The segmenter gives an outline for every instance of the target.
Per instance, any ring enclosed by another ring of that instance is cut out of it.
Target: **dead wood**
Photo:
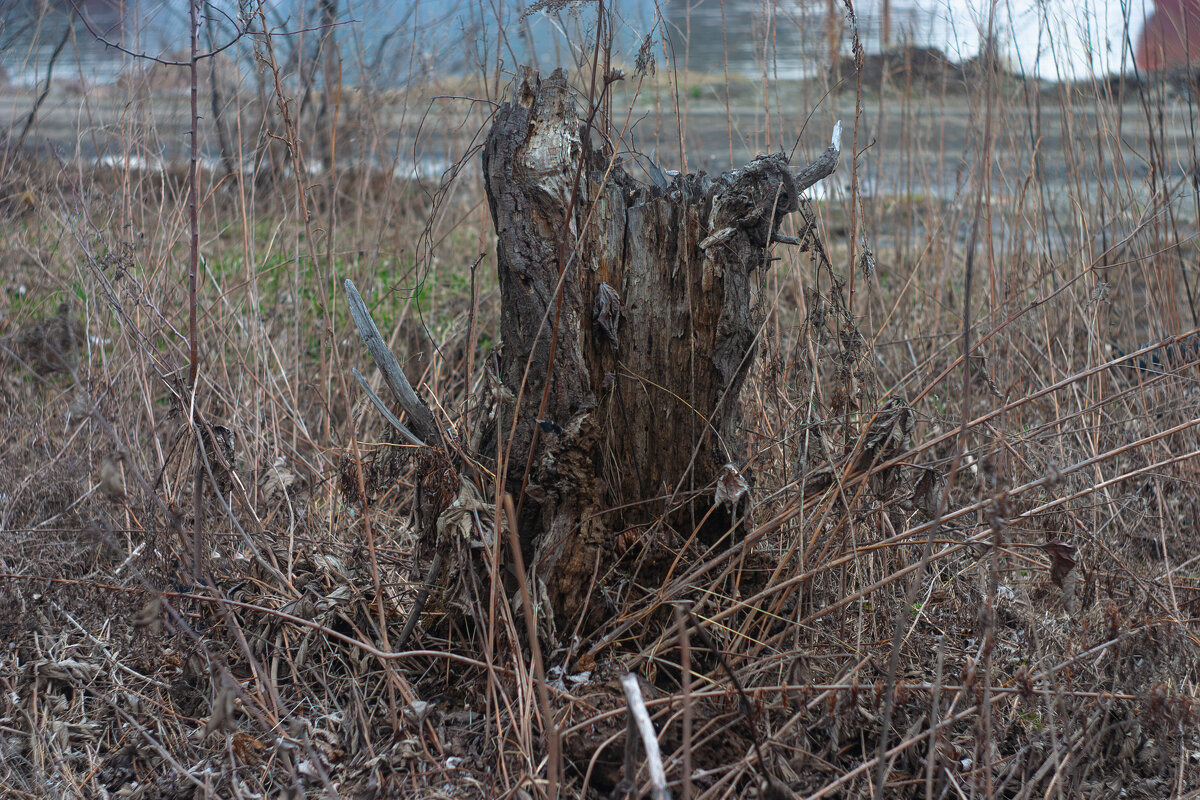
[[[836,141],[816,164],[794,174],[784,154],[763,155],[745,167],[715,176],[656,172],[664,179],[647,184],[632,176],[594,123],[582,122],[578,99],[560,71],[543,80],[526,71],[511,85],[510,98],[496,114],[483,154],[486,190],[497,234],[497,259],[502,298],[500,379],[511,402],[490,419],[508,445],[507,491],[521,499],[521,540],[560,620],[573,622],[581,612],[593,574],[606,575],[618,555],[617,536],[630,529],[655,530],[665,519],[680,537],[723,548],[733,541],[748,499],[713,505],[716,483],[726,464],[747,462],[738,397],[754,356],[764,312],[759,292],[782,219],[799,207],[799,193],[832,171],[840,154]],[[480,441],[497,441],[492,429]]]
[[[840,155],[840,124],[831,145],[816,162],[794,173],[783,153],[761,156],[745,167],[714,176],[653,171],[659,178],[646,185],[630,174],[592,121],[582,123],[575,96],[560,70],[544,81],[524,70],[494,119],[483,153],[485,186],[495,228],[502,310],[496,402],[473,438],[483,452],[471,454],[500,467],[505,491],[517,500],[519,537],[523,558],[548,600],[553,620],[571,631],[584,619],[598,624],[609,612],[595,582],[608,582],[622,556],[639,543],[641,579],[654,585],[674,558],[658,542],[693,543],[718,552],[735,543],[752,499],[739,395],[754,356],[764,312],[759,290],[776,242],[798,243],[778,233],[783,218],[799,208],[800,192],[833,171]],[[346,291],[357,327],[407,420],[399,421],[356,372],[369,398],[409,444],[445,450],[441,429],[386,347],[353,283],[346,281]],[[436,514],[422,513],[423,553],[441,553],[452,544],[436,541]],[[417,459],[420,485],[428,478]]]

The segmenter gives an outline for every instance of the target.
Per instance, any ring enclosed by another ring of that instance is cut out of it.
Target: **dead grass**
[[[691,534],[657,523],[622,536],[624,575],[597,576],[608,623],[588,639],[539,630],[546,682],[535,681],[523,609],[505,591],[483,541],[506,527],[500,509],[480,500],[452,568],[402,651],[394,648],[421,587],[414,470],[349,376],[352,366],[371,376],[339,287],[355,280],[406,369],[464,441],[495,398],[486,365],[499,328],[491,223],[474,161],[492,105],[446,97],[499,98],[496,77],[371,94],[329,88],[287,127],[269,78],[226,99],[224,123],[240,177],[211,165],[202,172],[201,373],[194,398],[187,392],[185,182],[176,167],[161,171],[132,159],[161,134],[163,106],[139,86],[125,117],[102,124],[114,168],[7,153],[0,165],[0,635],[0,793],[13,797],[599,797],[647,786],[644,763],[627,764],[621,674],[638,673],[675,797],[1194,797],[1200,785],[1197,721],[1200,599],[1197,353],[1153,363],[1158,342],[1196,328],[1194,91],[1154,83],[1047,86],[966,71],[916,76],[876,65],[859,93],[848,84],[736,85],[733,115],[710,124],[699,112],[725,103],[724,79],[676,119],[672,86],[708,86],[714,76],[648,76],[629,117],[654,110],[636,147],[676,159],[679,138],[724,160],[757,148],[790,147],[816,107],[803,147],[814,152],[838,116],[863,155],[839,168],[848,191],[805,209],[794,234],[814,224],[806,252],[784,247],[758,298],[770,310],[747,391],[747,450],[739,456],[755,497],[747,538],[716,557],[682,546]],[[233,431],[232,472],[213,474],[200,524],[211,582],[192,578],[193,408],[205,420]],[[679,558],[663,586],[639,584],[642,558]],[[442,622],[450,607],[468,605],[479,625],[467,631]],[[550,727],[562,737],[561,771],[548,765]],[[983,121],[988,91],[1006,112]]]

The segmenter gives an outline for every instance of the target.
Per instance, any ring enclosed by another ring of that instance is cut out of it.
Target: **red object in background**
[[[1190,69],[1200,69],[1200,0],[1155,0],[1153,13],[1148,19],[1135,49],[1135,61],[1139,69],[1144,71]]]

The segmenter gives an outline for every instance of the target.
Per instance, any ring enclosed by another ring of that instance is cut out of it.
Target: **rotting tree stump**
[[[522,549],[531,572],[543,584],[560,631],[573,629],[581,615],[594,624],[606,613],[589,588],[609,575],[626,541],[664,521],[680,537],[719,549],[733,542],[748,497],[737,465],[745,456],[739,396],[752,362],[764,313],[758,291],[775,241],[799,243],[777,234],[783,217],[798,209],[800,193],[833,170],[838,160],[840,128],[818,162],[794,172],[783,153],[761,156],[747,166],[717,176],[666,174],[644,159],[634,175],[594,127],[581,121],[578,103],[560,70],[544,80],[523,70],[496,115],[482,155],[486,190],[497,235],[497,261],[502,298],[501,347],[494,367],[501,386],[496,407],[475,440],[504,467],[505,490],[518,500]]]

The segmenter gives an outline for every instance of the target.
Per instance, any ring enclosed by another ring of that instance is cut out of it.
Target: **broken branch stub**
[[[840,159],[842,126],[839,120],[835,125],[832,135],[830,144],[816,161],[804,168],[795,171],[795,177],[797,188],[801,192],[811,187],[834,171]]]
[[[497,235],[497,261],[502,300],[499,375],[506,397],[476,440],[509,445],[505,489],[521,499],[521,543],[559,621],[573,625],[582,613],[596,619],[605,613],[596,599],[585,609],[593,574],[604,576],[618,556],[617,535],[664,519],[684,539],[697,530],[700,543],[727,546],[739,515],[733,502],[714,505],[716,482],[726,464],[745,459],[739,395],[752,362],[763,314],[758,289],[783,217],[799,208],[800,192],[834,170],[840,153],[840,124],[830,147],[815,164],[794,173],[783,153],[761,156],[745,167],[716,176],[663,174],[663,181],[646,183],[626,172],[610,149],[595,146],[576,111],[576,100],[560,70],[544,80],[523,70],[494,118],[483,153],[485,187]]]
[[[385,343],[362,298],[351,279],[345,279],[344,286],[353,319],[360,334],[393,395],[402,409],[407,415],[412,428],[411,432],[392,415],[358,372],[354,373],[361,386],[367,390],[368,396],[389,422],[412,444],[441,444],[441,434],[433,414],[411,386],[397,360]]]

